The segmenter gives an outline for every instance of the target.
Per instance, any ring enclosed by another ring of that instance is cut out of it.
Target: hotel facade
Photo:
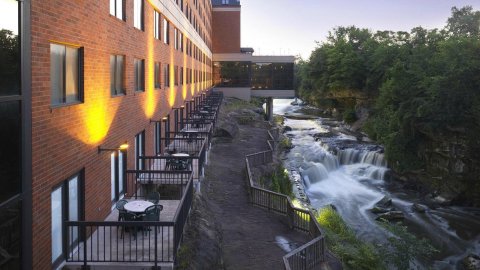
[[[163,220],[152,227],[146,223],[142,226],[159,233],[147,238],[156,240],[153,245],[142,244],[149,255],[131,256],[132,248],[126,260],[125,238],[134,236],[127,245],[137,244],[147,234],[145,230],[134,235],[125,224],[106,223],[120,200],[138,195],[139,175],[151,171],[153,165],[144,157],[160,157],[172,144],[183,140],[179,134],[195,118],[194,113],[215,106],[220,96],[216,92],[248,99],[252,96],[275,97],[293,97],[293,57],[256,57],[249,48],[240,48],[240,2],[231,0],[108,0],[96,1],[22,0],[1,0],[1,16],[8,19],[8,24],[0,24],[0,62],[0,120],[3,124],[1,135],[0,177],[2,185],[0,192],[0,269],[46,269],[131,263],[131,267],[174,266],[183,228],[177,229],[183,216],[188,217],[188,208],[183,209],[191,183],[184,182],[180,196],[170,196],[176,208],[172,210],[172,220]],[[192,178],[200,181],[202,176],[200,165],[205,163],[208,143],[204,143],[198,155],[192,154]],[[122,235],[113,237],[114,227]],[[158,248],[172,254],[160,255]],[[173,240],[157,240],[171,235]],[[135,179],[127,177],[129,169]],[[94,243],[104,248],[93,248]],[[86,254],[96,252],[96,257]]]

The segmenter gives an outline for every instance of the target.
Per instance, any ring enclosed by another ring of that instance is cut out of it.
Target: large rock
[[[428,207],[417,203],[414,203],[412,206],[412,210],[419,213],[425,213],[427,211]]]
[[[220,226],[215,220],[212,213],[203,197],[198,193],[196,193],[193,205],[184,235],[184,238],[179,252],[178,265],[175,269],[190,270],[213,269],[224,269],[222,254],[222,236]]]
[[[392,207],[392,198],[388,196],[385,196],[374,205],[381,208],[388,208]]]
[[[239,129],[238,124],[234,121],[227,121],[227,120],[219,123],[215,129],[214,136],[215,137],[220,137],[233,138],[237,136]]]
[[[468,270],[480,270],[480,256],[473,254],[469,254],[467,257],[462,260],[462,263],[465,269]]]
[[[384,214],[379,214],[376,219],[379,220],[383,219],[384,220],[391,221],[395,221],[404,219],[404,215],[403,212],[399,211],[389,211],[391,212],[382,213]]]

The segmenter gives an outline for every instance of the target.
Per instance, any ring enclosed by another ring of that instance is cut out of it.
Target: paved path
[[[308,242],[308,238],[306,234],[292,230],[288,226],[284,217],[253,206],[248,201],[245,176],[245,166],[244,155],[268,149],[266,142],[267,136],[266,129],[241,126],[239,133],[232,142],[216,142],[212,148],[209,163],[206,169],[206,176],[201,188],[202,192],[221,227],[223,238],[223,256],[226,269],[246,269],[250,270],[259,269],[263,270],[272,269],[284,269],[282,258],[287,252],[281,248],[276,239],[279,236],[298,246]]]

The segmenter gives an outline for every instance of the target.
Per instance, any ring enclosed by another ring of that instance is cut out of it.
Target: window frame
[[[154,89],[161,89],[162,84],[161,83],[161,62],[154,62]]]
[[[51,42],[50,45],[50,104],[51,108],[55,108],[80,104],[84,102],[84,47],[71,45],[68,45],[64,43]],[[53,96],[52,63],[51,59],[52,55],[52,45],[59,46],[65,48],[65,52],[62,57],[62,87],[61,85],[62,102],[57,103],[53,103],[52,96]],[[67,77],[67,48],[74,49],[77,51],[77,70],[76,74],[77,78],[77,87],[76,100],[67,102],[67,94],[66,96],[67,88]]]
[[[110,5],[113,3],[115,4],[114,11],[115,14],[112,14],[112,10],[111,5],[110,7],[109,14],[114,17],[125,22],[126,20],[126,14],[125,16],[126,11],[125,6],[126,8],[126,4],[125,0],[110,0]],[[120,10],[117,8],[117,4],[120,2],[122,6],[121,10],[122,12],[121,16],[120,17],[118,13],[117,15],[117,11]]]
[[[133,3],[133,22],[134,28],[139,30],[144,31],[145,30],[145,26],[144,19],[145,18],[144,13],[145,8],[144,1],[145,0],[134,0]],[[140,5],[139,9],[140,7],[139,14],[140,18],[137,18],[137,9],[137,5]],[[141,25],[137,25],[138,22]]]
[[[111,73],[112,71],[112,67],[110,66],[110,78],[111,85],[110,90],[111,97],[115,97],[122,96],[126,95],[125,78],[125,74],[126,68],[125,70],[126,65],[125,63],[126,59],[125,55],[110,55],[110,56],[110,62],[113,56],[115,59],[115,64],[113,77]],[[115,83],[116,82],[117,74],[117,70],[118,58],[123,58],[122,67],[121,66],[122,74],[122,78],[120,78],[121,82],[121,88],[119,92],[114,85],[114,89],[112,89],[112,79]],[[111,66],[112,62],[111,62],[110,63]]]
[[[137,92],[145,92],[145,59],[139,59],[135,58],[134,61],[134,91]]]

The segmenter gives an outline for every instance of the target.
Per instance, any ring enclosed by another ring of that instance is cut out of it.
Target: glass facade
[[[212,4],[213,6],[224,5],[240,5],[240,1],[238,0],[212,0]]]
[[[251,62],[214,62],[214,82],[216,86],[221,87],[250,87],[250,74]]]
[[[252,82],[251,86],[253,90],[289,90],[293,89],[294,69],[293,63],[256,63],[252,65]]]
[[[22,105],[21,74],[20,31],[20,11],[21,3],[14,0],[0,0],[0,116],[0,169],[0,251],[0,269],[20,269],[21,263],[22,208],[22,146]]]
[[[294,63],[262,63],[240,62],[214,62],[214,84],[218,87],[251,87],[252,90],[293,90],[294,70]]]

